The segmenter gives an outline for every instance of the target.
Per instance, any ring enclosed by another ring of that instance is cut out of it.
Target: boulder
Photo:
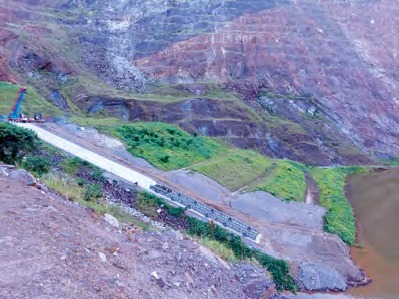
[[[18,170],[14,170],[16,171],[11,172],[10,177],[17,180],[23,184],[27,186],[37,186],[37,182],[35,178],[27,171],[22,169]]]
[[[346,290],[347,287],[346,278],[344,277],[337,271],[335,269],[324,264],[310,263],[312,264],[304,264],[299,267],[299,274],[298,278],[300,281],[304,289],[310,291],[318,290],[319,291],[341,291]]]
[[[235,264],[234,267],[235,276],[241,283],[244,287],[244,291],[248,298],[272,298],[273,295],[275,295],[275,285],[271,277],[267,273],[264,269],[258,267],[250,263],[246,262],[240,262],[242,263]],[[279,296],[274,298],[280,298]]]
[[[109,214],[104,214],[104,220],[111,225],[117,228],[119,228],[119,223],[118,219],[117,219],[113,216]]]

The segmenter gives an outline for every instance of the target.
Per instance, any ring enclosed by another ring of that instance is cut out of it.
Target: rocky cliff
[[[19,0],[10,5],[8,0],[2,0],[0,16],[0,80],[24,82],[35,87],[50,100],[64,109],[74,105],[88,112],[121,117],[127,120],[159,120],[177,123],[188,129],[212,136],[223,136],[238,146],[255,148],[268,155],[299,160],[312,164],[326,165],[333,164],[367,163],[380,158],[398,158],[399,138],[396,128],[399,121],[396,111],[398,104],[398,40],[395,36],[395,30],[399,25],[397,17],[399,2],[384,0],[375,1],[359,0],[326,1],[262,0],[243,1],[237,0],[115,1]],[[54,98],[54,90],[62,96]]]

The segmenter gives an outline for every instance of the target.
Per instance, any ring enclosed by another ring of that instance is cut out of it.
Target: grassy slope
[[[237,190],[248,185],[248,191],[263,190],[271,193],[276,196],[287,200],[304,201],[306,186],[304,170],[310,170],[302,164],[291,161],[270,159],[253,151],[230,148],[212,139],[203,137],[194,137],[173,126],[160,123],[137,123],[118,127],[117,134],[130,146],[129,150],[134,155],[142,157],[154,165],[163,169],[168,170],[191,166],[192,170],[200,172],[204,174],[232,190]],[[312,168],[310,172],[321,190],[320,202],[328,211],[325,217],[325,231],[336,234],[347,244],[353,244],[355,240],[355,221],[352,209],[344,195],[344,187],[346,175],[360,170],[362,168],[348,167],[334,169]],[[193,140],[193,146],[187,146],[188,140]],[[166,155],[170,157],[166,162],[162,160]],[[173,134],[168,131],[172,129]]]
[[[218,154],[222,148],[222,144],[215,141],[209,138],[192,136],[186,132],[174,126],[163,123],[136,123],[122,126],[120,126],[114,129],[114,134],[122,139],[128,146],[128,150],[134,155],[145,159],[154,165],[164,170],[171,170],[186,167],[194,163],[211,158]]]
[[[218,182],[233,191],[243,187],[251,182],[263,174],[270,168],[272,167],[272,160],[265,157],[256,152],[248,150],[229,149],[213,159],[211,159],[191,167],[192,170],[202,173]]]
[[[346,176],[353,173],[364,171],[364,168],[358,167],[343,167],[341,168],[328,169],[318,168],[313,168],[310,172],[320,189],[320,202],[327,210],[324,221],[325,222],[324,227],[326,231],[338,235],[343,241],[349,245],[354,245],[355,241],[356,233],[355,219],[352,207],[345,197],[344,189]]]
[[[22,109],[23,113],[32,116],[36,112],[41,112],[44,117],[47,116],[62,115],[61,111],[50,103],[37,94],[35,90],[32,88],[27,87],[27,94],[26,94],[22,105]],[[0,81],[0,115],[7,115],[10,113],[13,106],[19,90],[19,87],[15,85]]]
[[[306,169],[304,165],[290,161],[271,159],[264,156],[256,152],[248,150],[231,149],[219,156],[198,164],[191,167],[192,170],[202,173],[218,182],[233,191],[237,190],[244,187],[250,191],[267,191],[278,197],[288,200],[300,201],[304,201],[306,187],[306,183],[303,170]]]
[[[306,187],[306,182],[304,174],[305,166],[301,164],[291,161],[280,161],[276,160],[275,165],[270,174],[269,174],[264,178],[255,186],[248,190],[253,191],[259,190],[266,191],[278,197],[283,198],[287,200],[298,201],[304,201],[305,197]]]
[[[83,126],[91,125],[96,127],[105,133],[111,134],[125,142],[130,153],[146,160],[155,166],[166,171],[187,167],[206,175],[233,191],[251,184],[250,191],[259,190],[267,191],[281,198],[289,200],[303,201],[306,185],[302,169],[304,165],[290,161],[270,159],[254,151],[231,148],[220,142],[211,138],[193,136],[175,126],[163,123],[145,123],[141,122],[125,124],[118,119],[112,118],[101,119],[76,117],[72,120]]]

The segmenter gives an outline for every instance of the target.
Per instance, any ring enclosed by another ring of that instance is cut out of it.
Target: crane
[[[25,87],[21,87],[19,91],[13,107],[12,106],[11,112],[8,116],[8,120],[10,121],[14,121],[18,119],[22,119],[24,117],[21,112],[22,112],[22,102],[26,93],[27,89]]]
[[[27,91],[26,87],[20,87],[18,94],[13,107],[12,106],[11,113],[7,116],[8,121],[13,122],[34,122],[39,123],[43,122],[42,117],[40,113],[35,113],[34,118],[30,118],[22,114],[22,103],[25,95]]]

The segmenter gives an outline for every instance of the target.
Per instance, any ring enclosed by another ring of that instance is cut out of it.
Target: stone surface
[[[255,192],[232,195],[229,199],[233,208],[254,218],[260,221],[268,223],[277,223],[297,226],[314,230],[323,231],[323,217],[325,213],[325,209],[323,207],[314,205],[307,205],[306,203],[294,202],[286,202],[266,192],[260,191]]]
[[[37,182],[36,180],[30,173],[23,169],[19,169],[21,170],[16,170],[11,172],[10,175],[10,177],[17,180],[21,183],[27,186],[36,186]]]
[[[119,223],[118,219],[117,219],[113,216],[109,214],[104,214],[104,220],[111,225],[117,228],[119,228]]]
[[[334,269],[321,264],[306,264],[300,266],[299,271],[300,271],[298,279],[299,278],[305,289],[312,291],[314,290],[335,291],[341,291],[346,289],[346,279]]]

